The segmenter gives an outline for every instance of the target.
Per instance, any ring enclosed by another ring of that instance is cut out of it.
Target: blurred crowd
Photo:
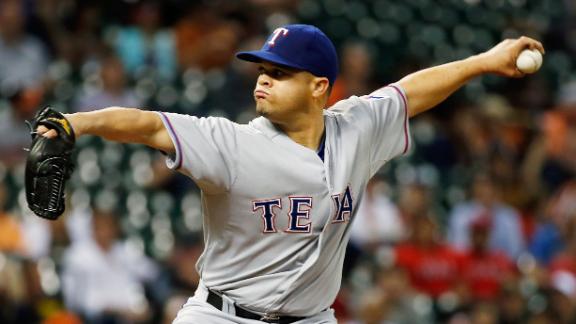
[[[299,22],[319,25],[335,42],[340,53],[341,73],[333,89],[330,104],[354,94],[365,94],[418,69],[477,53],[502,39],[526,34],[542,41],[548,50],[540,73],[520,80],[506,80],[493,76],[476,79],[436,109],[411,120],[412,147],[410,153],[387,164],[370,183],[352,227],[341,291],[333,307],[341,324],[407,323],[511,323],[576,323],[576,59],[576,7],[571,0],[405,0],[245,0],[181,1],[0,0],[0,323],[170,323],[187,297],[192,295],[200,279],[193,266],[203,250],[199,190],[183,176],[165,169],[162,155],[142,147],[112,143],[93,138],[80,138],[75,158],[78,165],[69,185],[67,209],[60,221],[44,221],[27,211],[23,190],[25,148],[31,141],[25,122],[46,104],[64,112],[89,111],[109,106],[135,107],[206,116],[223,116],[242,123],[254,118],[252,91],[257,72],[253,66],[233,59],[235,51],[259,48],[269,32],[282,24]]]

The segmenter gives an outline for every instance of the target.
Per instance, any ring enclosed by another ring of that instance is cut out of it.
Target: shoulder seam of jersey
[[[399,87],[397,84],[391,84],[386,87],[390,87],[397,91],[402,99],[403,104],[404,108],[404,125],[403,127],[404,131],[405,145],[403,150],[402,155],[406,154],[409,148],[409,144],[408,127],[408,111],[407,98],[406,98],[404,93]]]
[[[170,120],[167,115],[163,112],[158,112],[163,120],[165,121],[165,126],[167,126],[167,130],[171,138],[175,143],[175,159],[174,163],[175,167],[174,170],[179,170],[182,166],[183,162],[182,149],[179,137],[177,135]]]

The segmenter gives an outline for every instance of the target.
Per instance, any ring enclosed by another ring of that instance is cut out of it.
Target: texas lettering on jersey
[[[313,197],[297,196],[299,197],[288,197],[290,204],[290,208],[287,214],[289,218],[288,227],[284,231],[288,233],[310,233],[311,225],[310,214],[313,207]],[[263,233],[276,233],[277,231],[275,219],[282,210],[282,199],[277,198],[272,199],[258,200],[252,202],[254,213],[259,213],[263,222]],[[341,223],[348,222],[353,211],[353,200],[349,185],[344,192],[340,194],[333,195],[332,199],[335,205],[335,212],[332,218],[332,223]]]

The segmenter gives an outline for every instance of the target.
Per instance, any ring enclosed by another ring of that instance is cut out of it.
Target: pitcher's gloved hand
[[[74,132],[69,122],[62,113],[47,107],[38,112],[30,124],[32,137],[32,141],[26,161],[25,180],[25,189],[28,206],[35,214],[46,219],[55,220],[65,211],[65,184],[74,169],[74,164],[72,160],[72,154],[75,143],[75,137]],[[56,137],[48,138],[37,133],[38,126],[43,126],[49,129],[54,129],[57,133]]]

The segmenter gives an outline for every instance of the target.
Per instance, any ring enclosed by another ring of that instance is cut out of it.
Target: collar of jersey
[[[298,144],[291,139],[281,130],[265,117],[258,117],[250,122],[250,126],[251,126],[260,131],[269,138],[273,140],[277,137],[282,140],[282,142],[286,141],[294,144]],[[322,137],[320,147],[316,150],[309,149],[311,152],[315,152],[323,163],[325,161],[326,139],[327,130],[328,126],[327,115],[330,115],[324,110],[324,114],[325,128]]]
[[[274,125],[271,121],[264,117],[259,117],[253,120],[252,120],[250,124],[258,130],[262,132],[266,135],[271,139],[279,135],[283,135],[283,132]]]
[[[254,119],[250,122],[251,126],[261,131],[269,137],[273,138],[280,135],[286,135],[267,118],[261,116]],[[326,121],[326,117],[330,114],[324,109],[324,118],[325,124],[324,137],[326,132],[326,127],[328,127],[328,123]]]

